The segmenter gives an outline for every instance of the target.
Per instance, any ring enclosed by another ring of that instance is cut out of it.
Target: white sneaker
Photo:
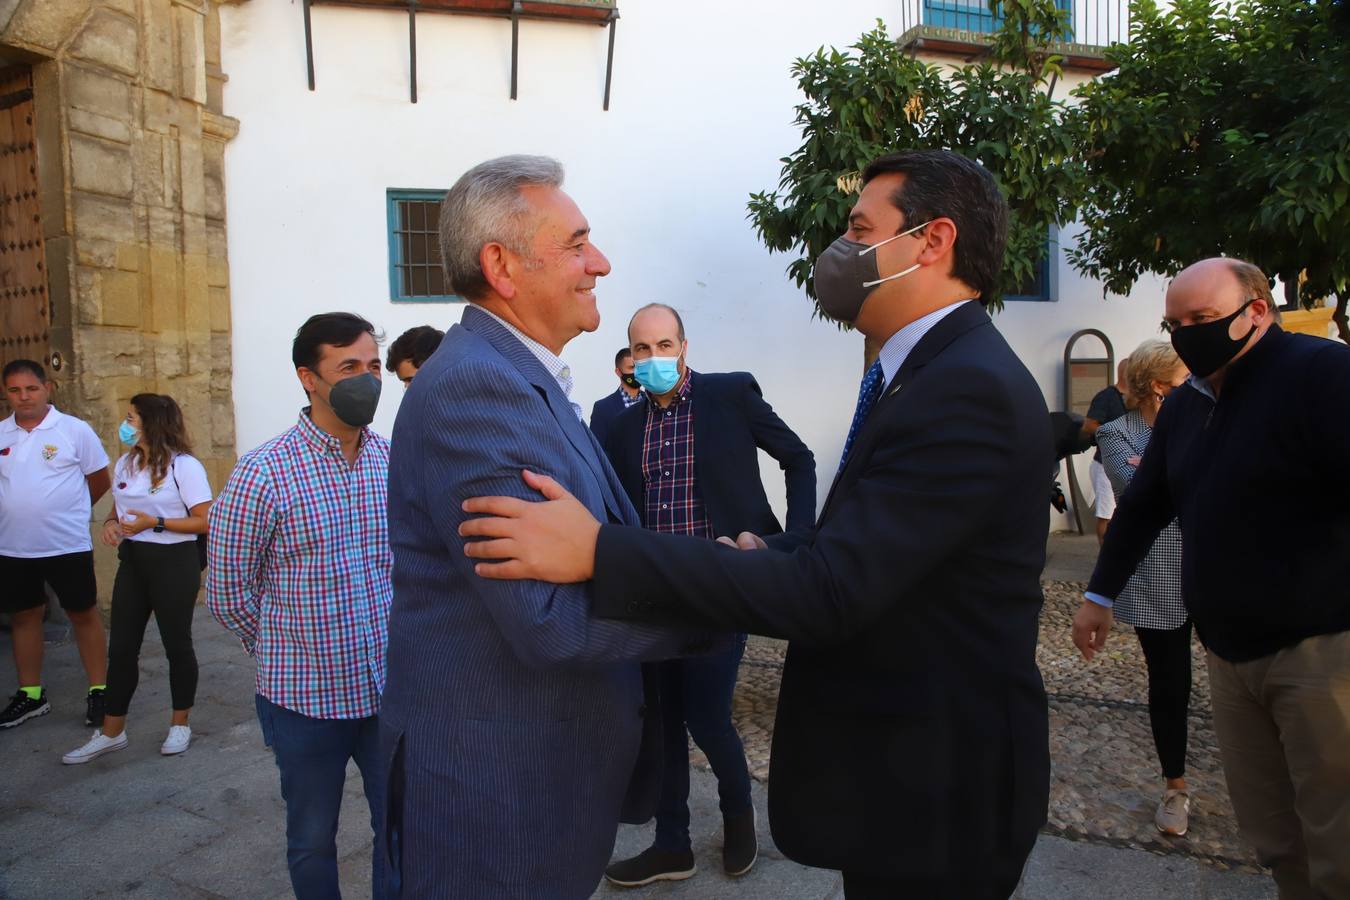
[[[86,763],[105,754],[126,748],[129,742],[126,732],[114,737],[109,737],[103,734],[101,730],[96,730],[88,743],[66,754],[62,758],[63,764],[72,765]]]
[[[1155,815],[1155,824],[1160,833],[1178,836],[1183,836],[1187,833],[1190,802],[1188,791],[1178,789],[1167,789]]]
[[[160,749],[162,755],[174,755],[182,753],[188,748],[191,737],[191,727],[184,725],[172,725],[166,738]]]

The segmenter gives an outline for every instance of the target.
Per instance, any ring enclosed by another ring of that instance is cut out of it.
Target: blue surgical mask
[[[122,444],[129,446],[134,446],[139,438],[139,431],[127,421],[123,420],[119,426],[118,431],[118,437]]]
[[[638,382],[653,395],[663,395],[672,390],[679,381],[680,375],[678,365],[679,357],[652,357],[635,361],[634,375]]]

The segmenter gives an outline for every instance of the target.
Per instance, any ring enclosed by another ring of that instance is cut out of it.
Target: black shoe
[[[105,689],[95,689],[89,691],[87,697],[85,726],[101,727],[104,721],[105,711]]]
[[[744,813],[724,817],[724,836],[723,859],[724,870],[727,875],[733,877],[743,875],[751,869],[757,859],[758,846],[757,842],[755,810],[752,808]]]
[[[653,846],[635,857],[612,864],[606,869],[605,876],[611,883],[624,887],[637,887],[664,880],[673,881],[687,879],[697,872],[692,851],[676,852],[663,850]]]
[[[21,724],[29,719],[49,713],[51,709],[44,689],[37,700],[30,699],[24,691],[20,690],[12,698],[10,703],[0,714],[0,728],[11,728]]]

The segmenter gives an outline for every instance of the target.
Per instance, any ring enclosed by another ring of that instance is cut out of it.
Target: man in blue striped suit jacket
[[[612,852],[618,821],[646,821],[654,809],[659,770],[637,765],[640,746],[657,758],[659,713],[649,712],[638,660],[672,657],[692,643],[692,633],[603,621],[590,616],[591,586],[478,579],[457,535],[465,498],[482,494],[530,495],[519,475],[524,467],[550,473],[603,521],[637,525],[637,515],[570,396],[572,375],[558,355],[570,339],[599,325],[593,288],[610,264],[590,240],[586,219],[561,188],[562,167],[551,159],[517,156],[485,162],[466,173],[448,193],[441,212],[441,248],[449,283],[472,303],[413,381],[398,412],[390,456],[389,523],[394,556],[394,600],[389,622],[388,677],[381,711],[382,751],[389,770],[387,823],[381,839],[387,897],[580,899],[591,895]]]

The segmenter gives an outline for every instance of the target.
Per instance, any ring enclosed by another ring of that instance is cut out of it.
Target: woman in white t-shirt
[[[125,717],[139,677],[138,657],[150,615],[154,614],[168,660],[172,708],[171,725],[160,752],[168,756],[186,751],[192,734],[187,720],[195,698],[198,674],[191,629],[203,564],[199,555],[197,537],[207,531],[207,512],[212,496],[204,466],[192,455],[179,405],[167,395],[144,393],[132,397],[126,418],[119,428],[119,439],[131,449],[117,460],[113,474],[114,507],[104,524],[102,541],[118,548],[119,566],[113,588],[105,721],[89,742],[62,757],[65,764],[80,764],[127,746]]]

